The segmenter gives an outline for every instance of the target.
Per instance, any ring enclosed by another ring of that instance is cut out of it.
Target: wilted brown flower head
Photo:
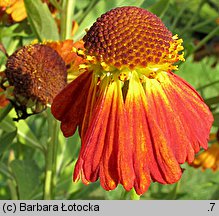
[[[67,80],[67,76],[65,64],[64,60],[60,56],[55,50],[48,46],[39,44],[25,46],[18,50],[13,53],[7,60],[6,69],[5,73],[10,85],[14,87],[14,94],[19,103],[27,106],[31,103],[40,103],[43,105],[50,104],[55,96],[66,84]]]

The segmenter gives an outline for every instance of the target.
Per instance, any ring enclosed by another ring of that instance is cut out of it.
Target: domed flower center
[[[66,70],[65,63],[55,50],[45,45],[36,44],[34,45],[29,45],[22,48],[13,53],[8,59],[5,72],[10,85],[14,86],[14,94],[17,99],[19,103],[26,106],[30,102],[38,102],[44,105],[50,104],[57,93],[63,89],[67,82],[67,75]]]
[[[92,66],[95,62],[101,65],[100,72],[102,68],[106,71],[114,72],[118,71],[135,70],[145,75],[150,78],[154,77],[154,72],[161,70],[166,71],[177,68],[173,64],[179,60],[184,60],[183,55],[178,53],[184,48],[181,46],[182,40],[178,40],[176,36],[172,36],[172,34],[165,26],[159,18],[155,15],[146,10],[135,7],[120,7],[112,10],[104,14],[99,18],[97,20],[89,30],[83,39],[85,43],[86,54],[88,61],[92,61]]]

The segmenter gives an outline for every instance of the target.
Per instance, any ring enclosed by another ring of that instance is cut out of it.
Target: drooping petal
[[[154,180],[162,183],[173,183],[177,181],[180,177],[182,172],[180,167],[170,147],[169,140],[165,133],[162,130],[160,126],[158,121],[155,116],[155,108],[153,104],[151,104],[150,99],[146,97],[144,90],[137,75],[133,71],[133,77],[130,81],[129,88],[125,103],[126,108],[129,118],[129,123],[130,127],[129,131],[133,145],[133,155],[135,175],[135,188],[137,193],[141,194],[146,191],[150,183],[149,173]],[[149,86],[148,92],[155,86]],[[147,81],[150,82],[150,79]]]
[[[148,163],[150,163],[149,153],[152,149],[148,149],[147,143],[151,143],[149,137],[147,127],[147,123],[145,109],[144,104],[142,100],[142,93],[144,98],[144,93],[140,83],[137,77],[133,77],[130,81],[129,85],[129,89],[126,97],[125,106],[127,112],[128,120],[128,125],[129,125],[127,133],[130,137],[129,143],[130,142],[132,146],[132,157],[135,176],[135,180],[134,185],[135,189],[138,194],[143,194],[148,188],[150,184],[151,180],[149,170]]]
[[[94,105],[95,105],[99,94],[99,90],[98,79],[97,77],[93,76],[89,90],[86,96],[87,97],[86,102],[86,107],[85,107],[83,120],[81,125],[79,125],[79,133],[81,137],[81,139],[83,139],[88,128],[88,127],[90,124],[93,114]]]
[[[107,119],[106,113],[105,111],[108,106],[106,106],[104,110],[103,108],[106,98],[106,92],[103,92],[99,97],[93,114],[94,118],[91,123],[92,127],[90,126],[86,134],[86,135],[82,141],[82,145],[77,163],[76,164],[74,172],[74,181],[78,181],[77,180],[84,175],[84,179],[87,179],[84,182],[82,178],[83,183],[96,181],[98,178],[99,170],[99,166],[102,154],[103,148],[107,121],[103,121]],[[98,140],[99,138],[99,142],[98,144]]]
[[[179,116],[174,110],[171,103],[168,99],[163,89],[167,88],[169,87],[165,85],[162,89],[162,84],[155,79],[151,80],[152,79],[148,79],[148,81],[145,86],[145,91],[150,109],[152,110],[154,120],[156,121],[159,126],[160,130],[165,134],[165,138],[169,140],[169,144],[175,156],[178,160],[179,161],[185,161],[187,154],[186,149],[189,142],[190,142],[187,136],[188,135],[183,135],[186,133]],[[173,103],[176,103],[173,98],[169,99],[174,101]],[[194,155],[194,150],[193,153]]]
[[[82,74],[77,78],[65,87],[54,99],[51,108],[52,113],[56,119],[60,120],[61,122],[61,129],[65,137],[67,137],[72,136],[75,132],[78,125],[82,124],[83,117],[86,104],[86,99],[91,83],[92,77],[92,73],[86,72]]]
[[[130,143],[127,134],[127,126],[123,103],[122,93],[119,81],[118,80],[111,83],[106,82],[106,88],[97,100],[97,105],[94,110],[94,114],[92,118],[91,123],[82,142],[82,146],[78,162],[77,162],[74,174],[74,180],[78,179],[80,175],[84,174],[86,181],[91,182],[96,181],[100,176],[100,182],[103,188],[107,190],[113,190],[120,182],[129,191],[133,186],[133,181],[134,175],[132,167],[132,161]]]
[[[200,149],[200,147],[207,148],[207,141],[213,119],[208,107],[204,103],[198,93],[187,83],[176,75],[173,74],[161,73],[158,78],[160,87],[154,89],[153,95],[157,95],[157,118],[159,118],[161,122],[167,122],[167,123],[164,129],[164,124],[159,124],[162,126],[163,130],[167,129],[165,134],[169,134],[169,138],[171,141],[171,145],[174,150],[174,153],[179,163],[183,163],[187,160],[190,164],[194,159],[194,153],[197,153]],[[159,88],[159,91],[155,90]]]

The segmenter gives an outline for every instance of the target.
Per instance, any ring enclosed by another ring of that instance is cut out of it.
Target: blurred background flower
[[[0,89],[0,108],[2,108],[6,106],[9,102],[6,97],[3,93],[4,93],[4,91],[1,87]]]
[[[87,61],[80,56],[78,56],[75,50],[75,49],[79,49],[83,50],[84,48],[84,44],[82,40],[75,42],[72,41],[74,40],[69,40],[69,39],[64,41],[48,42],[43,42],[48,46],[49,46],[58,52],[65,62],[68,74],[67,77],[68,82],[70,82],[73,80],[80,74],[79,66]]]
[[[209,142],[211,142],[210,147],[205,151],[197,155],[195,159],[191,165],[192,166],[196,168],[197,168],[201,167],[203,171],[206,169],[211,169],[214,171],[218,171],[219,169],[219,148],[218,131],[217,134],[211,134]]]
[[[14,0],[16,1],[11,1],[11,3],[10,3],[6,6],[7,10],[6,8],[6,13],[11,15],[12,19],[16,22],[19,22],[25,19],[27,16],[25,7],[24,2],[23,0]]]

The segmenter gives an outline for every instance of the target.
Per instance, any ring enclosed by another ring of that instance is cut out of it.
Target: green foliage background
[[[215,44],[219,45],[219,24],[215,21],[219,16],[219,2],[215,0],[122,0],[62,0],[58,2],[54,0],[49,0],[59,11],[61,22],[60,32],[47,6],[39,0],[24,0],[28,18],[21,22],[8,26],[0,23],[0,41],[6,48],[7,52],[11,54],[19,47],[29,43],[36,38],[41,42],[45,39],[56,40],[70,38],[72,20],[78,21],[79,27],[73,38],[75,41],[81,39],[85,32],[100,15],[113,8],[120,6],[135,5],[149,10],[161,18],[170,30],[184,40],[186,62],[180,64],[178,74],[185,79],[197,89],[211,108],[215,118],[213,133],[219,128],[219,113],[218,109],[219,95],[219,51],[213,55]],[[46,198],[44,193],[45,183],[45,171],[48,164],[48,146],[56,134],[56,147],[57,157],[51,167],[56,169],[53,178],[52,199],[129,199],[133,198],[131,193],[126,193],[120,185],[115,191],[106,192],[100,187],[98,182],[85,186],[81,183],[72,183],[72,173],[80,148],[80,139],[77,133],[69,139],[65,139],[59,129],[59,125],[54,126],[52,130],[48,127],[55,123],[49,109],[43,113],[29,117],[28,119],[15,122],[11,119],[17,115],[14,110],[10,110],[10,106],[0,110],[0,199],[41,199]],[[184,164],[183,166],[185,170],[182,179],[178,183],[171,185],[161,185],[157,183],[153,183],[147,192],[140,199],[219,199],[219,173],[208,170],[204,172]],[[194,61],[194,56],[199,54],[199,48],[204,48],[212,51],[198,61]],[[0,69],[4,70],[7,58],[0,52]],[[194,40],[200,41],[195,45]]]

